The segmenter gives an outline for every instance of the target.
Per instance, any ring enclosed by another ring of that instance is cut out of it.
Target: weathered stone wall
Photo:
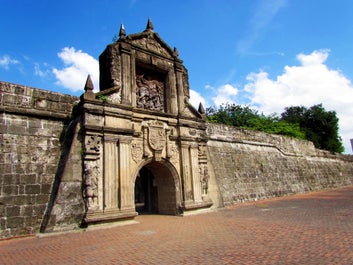
[[[65,129],[70,122],[73,105],[79,98],[9,83],[0,82],[0,130],[1,134],[0,145],[0,213],[1,217],[0,224],[0,237],[8,237],[39,232],[53,191],[53,184],[60,174],[63,160],[62,156],[65,151]]]
[[[79,227],[86,211],[83,200],[82,189],[83,164],[82,160],[83,148],[81,113],[76,113],[75,106],[79,99],[75,97],[8,83],[0,82],[0,151],[0,238],[32,234],[40,232],[71,230]],[[353,184],[353,156],[334,154],[315,149],[312,143],[285,137],[240,129],[222,125],[208,124],[207,131],[209,140],[207,144],[209,164],[209,181],[208,190],[215,207],[250,200],[254,200],[343,186]]]
[[[224,204],[230,204],[240,202],[267,198],[324,189],[339,187],[353,184],[353,156],[334,154],[316,149],[311,142],[259,132],[245,130],[228,126],[216,124],[208,124],[208,134],[210,138],[208,145],[209,155],[220,190]]]

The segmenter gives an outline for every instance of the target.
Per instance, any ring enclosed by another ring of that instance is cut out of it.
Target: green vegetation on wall
[[[281,115],[275,114],[265,115],[250,107],[232,104],[221,105],[219,108],[212,107],[206,108],[206,115],[209,122],[220,123],[247,129],[261,131],[272,134],[277,134],[312,141],[317,148],[340,153],[344,151],[341,139],[338,134],[338,119],[335,111],[326,111],[321,104],[312,106],[308,109],[302,106],[292,107],[287,107]]]

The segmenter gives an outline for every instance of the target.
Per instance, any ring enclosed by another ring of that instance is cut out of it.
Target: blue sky
[[[321,103],[328,110],[335,110],[340,120],[340,133],[347,153],[352,153],[349,139],[353,137],[352,117],[353,113],[353,28],[351,21],[353,13],[353,1],[349,0],[198,0],[165,1],[159,0],[82,1],[15,0],[0,0],[0,36],[0,80],[73,95],[82,95],[87,73],[91,74],[98,90],[98,57],[119,31],[120,23],[124,24],[127,35],[145,30],[148,17],[152,20],[155,32],[172,47],[177,47],[181,58],[189,71],[192,103],[197,106],[200,101],[207,107],[224,103],[247,104],[267,114],[283,112],[284,107],[302,105],[307,107]]]

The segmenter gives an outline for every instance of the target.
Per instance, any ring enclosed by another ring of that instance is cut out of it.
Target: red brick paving
[[[56,235],[6,240],[0,241],[0,264],[142,264],[311,264],[353,264],[353,186],[334,190],[287,197],[233,206],[214,212],[185,217],[146,215],[137,217],[138,224],[106,228]]]

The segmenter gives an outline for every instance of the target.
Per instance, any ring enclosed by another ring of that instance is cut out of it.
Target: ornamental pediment
[[[173,58],[173,50],[161,39],[157,33],[151,32],[145,33],[147,32],[142,33],[128,36],[128,39],[130,39],[130,43],[134,46],[142,49],[147,51],[151,51],[162,56],[170,58]]]

